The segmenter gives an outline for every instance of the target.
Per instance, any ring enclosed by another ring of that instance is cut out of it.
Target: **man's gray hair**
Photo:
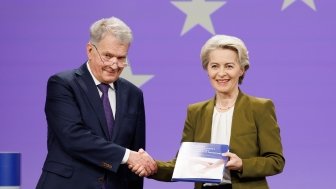
[[[115,17],[112,17],[108,18],[104,18],[97,21],[91,25],[90,30],[90,42],[94,44],[96,44],[100,42],[106,35],[112,35],[122,42],[126,44],[130,44],[132,41],[133,37],[132,32],[128,25],[121,20]]]

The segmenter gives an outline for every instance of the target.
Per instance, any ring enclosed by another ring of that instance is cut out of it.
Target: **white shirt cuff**
[[[126,163],[128,159],[130,154],[130,150],[126,148],[126,150],[123,158],[121,164],[125,164]]]

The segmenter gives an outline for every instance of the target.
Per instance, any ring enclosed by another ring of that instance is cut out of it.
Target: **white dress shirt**
[[[115,119],[116,105],[116,97],[115,88],[113,83],[108,84],[110,85],[108,92],[108,96],[111,108],[112,108],[112,112]],[[99,92],[100,97],[102,96],[102,92],[99,90],[98,85],[102,83],[96,79],[94,75],[93,75],[89,65],[89,62],[87,62],[87,66],[88,70],[90,73],[97,87],[97,91]],[[126,150],[123,158],[121,164],[125,164],[126,163],[128,159],[130,154],[130,150],[126,148]]]
[[[222,112],[218,111],[216,107],[214,107],[214,111],[212,120],[211,139],[211,143],[221,144],[225,144],[229,146],[230,142],[232,123],[232,119],[233,115],[234,107],[232,107],[226,111]],[[231,182],[231,178],[229,169],[225,169],[225,171],[222,182],[219,184],[230,184]],[[205,185],[218,185],[216,184],[208,183]]]

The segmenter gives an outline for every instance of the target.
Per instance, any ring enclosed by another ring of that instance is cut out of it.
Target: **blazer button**
[[[112,165],[105,162],[103,162],[102,161],[101,166],[107,169],[112,169]]]
[[[105,179],[104,181],[104,176],[100,177],[98,179],[99,184],[100,183],[104,183]]]

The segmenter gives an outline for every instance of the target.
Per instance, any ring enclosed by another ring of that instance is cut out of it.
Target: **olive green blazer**
[[[283,169],[285,164],[285,160],[283,156],[280,134],[280,130],[277,123],[274,106],[272,100],[254,97],[245,94],[240,91],[236,101],[232,121],[230,144],[230,152],[237,154],[243,160],[243,171],[239,173],[235,171],[231,171],[232,185],[233,189],[268,189],[266,177],[280,173]],[[193,104],[189,106],[182,137],[182,142],[188,141],[195,142],[202,142],[209,143],[211,138],[212,119],[215,103],[215,98],[206,101]],[[172,176],[176,159],[167,162],[157,161],[158,165],[158,172],[150,178],[162,181],[171,181]],[[203,183],[195,183],[195,188],[200,189]]]

